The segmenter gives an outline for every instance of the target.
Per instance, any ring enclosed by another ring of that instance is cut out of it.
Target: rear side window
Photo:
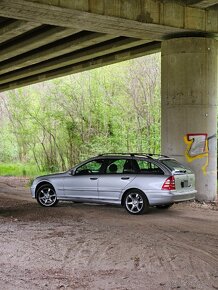
[[[174,171],[184,173],[184,172],[187,173],[192,173],[191,169],[185,166],[177,161],[173,159],[164,159],[166,160],[161,160],[161,164],[162,163],[168,167],[171,171]]]
[[[106,174],[128,174],[135,173],[135,169],[133,168],[133,164],[131,159],[116,159],[112,160],[109,160],[106,169]]]
[[[138,168],[138,173],[145,174],[150,174],[163,175],[164,173],[157,165],[148,161],[144,160],[137,160]]]

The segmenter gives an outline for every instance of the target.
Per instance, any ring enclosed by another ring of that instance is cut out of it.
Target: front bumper
[[[35,186],[31,186],[30,190],[31,190],[32,199],[33,198],[35,198],[35,189],[36,187]]]

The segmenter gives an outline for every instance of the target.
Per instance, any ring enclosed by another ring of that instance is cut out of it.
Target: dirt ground
[[[192,203],[178,204],[167,210],[151,209],[147,215],[139,216],[129,215],[122,207],[99,205],[77,204],[70,202],[64,202],[53,208],[42,208],[31,197],[27,184],[27,179],[8,177],[0,177],[0,289],[10,290],[31,289],[109,289],[117,290],[132,289],[136,290],[147,289],[151,290],[178,289],[218,289],[218,205],[211,205]]]

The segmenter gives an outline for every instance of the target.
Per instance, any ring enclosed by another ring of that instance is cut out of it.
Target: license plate
[[[188,181],[186,180],[181,182],[181,186],[182,188],[187,187],[188,187]]]

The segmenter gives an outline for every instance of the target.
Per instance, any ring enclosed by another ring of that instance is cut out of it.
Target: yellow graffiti
[[[205,164],[201,167],[202,171],[204,175],[207,175],[208,160],[208,141],[206,138],[205,143],[205,149],[203,153],[202,154],[194,155],[196,156],[191,156],[189,152],[190,152],[192,146],[195,139],[189,140],[187,135],[185,136],[184,137],[184,141],[187,146],[187,147],[185,151],[185,156],[188,162],[192,162],[197,159],[206,158]]]

